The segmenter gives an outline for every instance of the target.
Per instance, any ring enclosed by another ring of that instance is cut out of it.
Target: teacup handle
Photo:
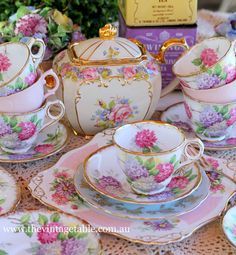
[[[28,46],[30,50],[30,53],[35,64],[35,68],[37,68],[39,64],[40,64],[43,59],[45,53],[46,47],[46,46],[43,40],[38,38],[30,38],[26,43]],[[35,54],[33,54],[31,48],[32,50],[33,45],[38,45],[39,47],[39,49],[37,53]]]
[[[40,78],[40,82],[43,82],[44,84],[44,88],[45,86],[47,90],[48,90],[46,94],[44,96],[44,100],[55,93],[57,90],[60,84],[59,78],[58,77],[56,73],[51,69],[42,74],[42,76]],[[46,82],[48,81],[45,79],[50,77],[50,75],[53,79],[53,84],[54,82],[53,86],[52,86]]]
[[[60,120],[64,116],[65,112],[65,107],[62,101],[60,100],[54,100],[56,101],[51,101],[47,102],[46,107],[46,117],[50,118],[52,120],[50,120],[42,126],[42,127],[39,132],[43,131],[46,128],[54,124]],[[55,105],[58,105],[60,109],[60,110],[59,114],[55,115],[53,115],[50,113],[50,109]]]
[[[190,139],[186,139],[186,141],[184,147],[184,155],[187,159],[179,165],[178,169],[177,170],[195,161],[196,161],[201,158],[204,152],[204,145],[202,141],[198,138],[194,138]],[[198,153],[195,155],[190,155],[188,151],[188,147],[192,145],[197,145],[199,149]]]

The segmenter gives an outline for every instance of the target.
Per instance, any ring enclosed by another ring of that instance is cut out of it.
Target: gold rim
[[[25,63],[18,73],[12,78],[6,82],[4,82],[4,83],[0,85],[0,88],[5,86],[9,84],[11,82],[18,76],[22,73],[29,61],[30,57],[30,52],[29,48],[26,44],[19,42],[14,42],[14,44],[19,44],[20,45],[26,48],[27,48],[28,56]],[[8,43],[4,43],[0,45],[3,46],[3,47],[7,45],[13,44],[12,42],[6,42]]]
[[[204,150],[211,151],[222,151],[236,149],[236,145],[231,145],[233,146],[226,145],[221,147],[217,147],[211,146],[213,147],[206,146],[204,143]],[[170,106],[164,111],[161,113],[160,118],[161,120],[166,111],[170,110],[173,106],[173,108],[179,106],[177,105],[182,105],[185,103],[183,102],[179,102],[181,103],[177,103]],[[205,142],[203,141],[202,141],[203,143]],[[194,134],[194,131],[193,132]]]
[[[143,241],[139,239],[130,238],[121,234],[116,233],[112,232],[105,232],[103,233],[107,234],[121,238],[135,243],[144,244],[162,245],[167,244],[174,243],[178,241],[180,241],[186,238],[191,235],[197,230],[203,226],[211,222],[212,222],[220,217],[225,208],[226,207],[224,207],[217,216],[214,217],[208,220],[203,222],[197,226],[194,230],[184,235],[181,234],[183,233],[179,233],[179,237],[174,239],[170,241],[165,242],[155,241],[156,242],[150,241]],[[40,198],[33,194],[33,193],[32,189],[31,189],[28,184],[28,188],[30,191],[32,196],[44,205],[50,208],[52,208],[56,211],[60,212],[64,212],[62,210],[40,199]],[[236,193],[236,192],[233,192],[229,197],[226,202],[226,206],[227,205],[229,201]],[[45,173],[48,170],[44,170]]]
[[[236,244],[233,243],[228,237],[223,226],[223,221],[225,216],[228,212],[229,210],[235,207],[236,209],[236,205],[231,208],[227,210],[226,211],[224,214],[223,216],[222,214],[220,221],[221,231],[225,237],[228,242],[229,242],[232,247],[236,248]]]
[[[78,178],[78,172],[80,171],[79,168],[83,167],[83,165],[82,163],[76,171],[74,177],[74,184],[76,191],[83,200],[90,205],[97,209],[104,211],[104,212],[118,217],[135,220],[159,220],[165,218],[164,216],[162,217],[156,218],[158,217],[151,218],[153,217],[146,217],[144,218],[136,216],[134,217],[127,215],[115,213],[106,209],[105,210],[102,206],[94,204],[93,202],[87,200],[87,199],[79,190],[76,184],[76,178]],[[204,198],[194,207],[188,210],[185,210],[179,213],[173,214],[168,215],[168,217],[176,217],[186,213],[192,211],[197,207],[203,202],[205,201],[209,194],[209,190],[208,192]],[[168,201],[170,202],[174,202],[186,197],[188,195],[195,191],[200,185],[199,184],[196,188],[196,184],[195,187],[188,193],[184,196],[172,201]],[[167,200],[163,202],[151,203],[149,204],[151,205],[160,204],[168,202]],[[197,165],[196,166],[199,174],[199,169]],[[200,173],[201,178],[200,178],[202,181],[202,177]],[[200,180],[199,183],[200,184]]]
[[[186,139],[183,132],[177,127],[173,125],[160,121],[153,121],[149,120],[147,121],[143,120],[145,121],[138,121],[129,123],[116,129],[116,131],[112,137],[112,141],[114,145],[115,145],[124,152],[136,155],[147,156],[156,156],[166,154],[170,152],[173,152],[177,150],[183,146]],[[179,132],[183,140],[182,141],[179,145],[170,150],[163,151],[154,153],[155,152],[145,153],[139,152],[130,150],[125,148],[118,144],[115,140],[115,136],[119,131],[120,130],[124,129],[127,126],[131,126],[140,123],[147,123],[156,124],[162,126],[167,126],[172,128]]]
[[[112,196],[111,195],[106,193],[95,186],[90,178],[87,173],[87,163],[89,159],[99,152],[115,145],[111,144],[102,147],[98,149],[91,154],[84,160],[83,167],[83,175],[87,183],[96,191],[112,199],[114,199],[118,201],[124,202],[132,204],[141,204],[145,205],[150,204],[148,205],[156,204],[160,204],[168,202],[172,202],[176,201],[185,197],[189,194],[196,190],[196,188],[198,188],[202,180],[202,178],[199,167],[194,163],[189,163],[189,165],[193,164],[198,171],[198,177],[197,181],[195,185],[190,192],[187,193],[187,192],[182,196],[174,200],[167,200],[163,202],[163,201],[158,202],[154,201],[149,201],[143,202],[133,201]],[[187,166],[182,166],[185,167]]]
[[[214,68],[216,64],[218,64],[224,59],[231,49],[233,42],[224,37],[211,37],[213,38],[206,39],[203,41],[198,43],[191,47],[186,51],[181,54],[181,55],[176,61],[172,68],[172,72],[173,72],[175,76],[180,77],[189,77],[198,75],[204,72],[205,71],[200,70],[196,72],[192,72],[192,73],[186,75],[182,75],[176,72],[175,70],[175,66],[180,60],[181,59],[186,55],[192,50],[195,48],[200,47],[198,46],[204,42],[204,41],[221,40],[227,41],[229,43],[229,47],[225,54],[213,65],[207,68],[209,69]]]
[[[32,209],[23,209],[18,211],[12,212],[10,212],[4,215],[5,218],[12,215],[26,212],[33,213],[46,213],[51,214],[54,212],[58,213],[66,217],[69,217],[78,220],[80,223],[85,225],[89,227],[93,227],[92,224],[89,223],[85,220],[79,217],[69,213],[63,211],[56,208],[57,207],[53,208],[52,206],[49,207],[45,204],[48,208]],[[93,232],[96,237],[97,235],[97,239],[99,246],[99,254],[97,255],[102,255],[103,249],[103,244],[102,246],[101,238],[100,234]],[[36,199],[38,200],[37,197]],[[39,201],[41,202],[40,199]],[[29,190],[29,187],[28,188]],[[31,190],[30,191],[31,193]]]
[[[55,154],[65,148],[65,147],[69,140],[71,132],[69,128],[64,123],[60,122],[57,123],[60,124],[64,127],[66,131],[67,137],[64,142],[60,147],[48,154],[43,154],[45,155],[38,156],[34,158],[23,159],[19,160],[15,160],[11,159],[12,160],[5,159],[1,159],[0,157],[0,162],[7,163],[21,163],[32,162],[37,160],[46,158]],[[37,142],[37,139],[36,140]]]
[[[14,184],[16,188],[16,196],[15,200],[13,204],[10,209],[6,212],[1,214],[0,212],[0,217],[4,216],[12,212],[15,212],[20,202],[21,198],[21,190],[20,186],[17,185],[17,181],[16,178],[5,169],[1,167],[0,168],[0,172],[4,172],[5,174],[9,176],[14,180]]]

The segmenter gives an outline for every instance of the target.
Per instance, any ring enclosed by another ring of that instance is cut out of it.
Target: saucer
[[[223,231],[226,237],[232,245],[236,248],[236,205],[228,210],[224,216],[222,221],[222,225]]]
[[[39,134],[35,143],[30,150],[25,153],[19,154],[14,154],[6,152],[1,149],[0,150],[0,162],[17,163],[33,161],[48,157],[58,152],[65,147],[66,144],[69,137],[69,131],[67,127],[62,123],[60,122],[46,128],[42,131]]]
[[[114,216],[125,218],[137,219],[142,220],[151,220],[182,215],[193,210],[201,204],[207,197],[209,193],[210,187],[209,179],[205,173],[206,172],[202,172],[202,181],[200,185],[196,190],[186,197],[178,200],[177,201],[167,202],[163,204],[148,204],[144,205],[136,204],[132,204],[115,200],[101,194],[90,187],[86,182],[83,177],[83,165],[80,165],[74,176],[74,183],[77,193],[89,204],[95,208],[103,211]]]
[[[160,118],[161,120],[170,124],[172,124],[184,130],[185,131],[187,136],[194,137],[195,135],[193,131],[192,130],[190,120],[189,120],[185,111],[184,105],[183,103],[179,103],[169,107],[166,111],[163,112]],[[236,148],[236,128],[232,128],[228,133],[227,135],[227,139],[216,142],[208,142],[203,140],[204,146],[205,146],[205,150],[227,150]]]
[[[44,210],[33,210],[29,211],[16,212],[0,218],[0,233],[1,237],[0,244],[0,254],[22,254],[26,255],[39,254],[46,254],[50,255],[57,254],[66,254],[83,255],[87,254],[94,255],[101,255],[101,244],[99,236],[97,233],[87,230],[91,226],[79,218],[68,214]],[[6,231],[6,229],[15,230],[16,231]]]
[[[15,210],[20,200],[20,190],[17,184],[17,182],[15,178],[9,173],[4,169],[1,166],[0,169],[0,216]]]
[[[124,202],[139,204],[162,204],[166,202],[176,201],[187,196],[197,188],[200,184],[202,178],[200,171],[198,167],[192,164],[188,166],[183,168],[180,174],[174,174],[170,183],[163,192],[159,193],[155,195],[151,195],[147,196],[135,193],[131,187],[129,183],[118,162],[116,149],[114,145],[110,145],[100,149],[94,153],[89,157],[87,167],[84,171],[85,179],[91,187],[100,193],[108,197]],[[99,166],[96,165],[99,160]]]
[[[33,197],[46,206],[77,216],[87,221],[91,224],[100,232],[119,237],[136,243],[162,245],[178,242],[190,236],[197,230],[212,221],[218,219],[230,199],[235,194],[235,182],[233,181],[234,171],[228,167],[228,163],[224,160],[203,155],[203,158],[209,158],[214,167],[208,175],[211,185],[210,192],[206,200],[190,212],[180,216],[155,220],[140,220],[123,218],[114,216],[105,212],[100,209],[96,209],[81,199],[77,193],[73,181],[74,175],[77,170],[79,165],[83,163],[86,157],[91,153],[101,147],[111,143],[113,130],[105,130],[93,137],[90,142],[63,155],[55,165],[40,172],[30,180],[28,187]],[[222,175],[214,172],[216,168],[222,171]],[[209,242],[215,241],[211,234]]]

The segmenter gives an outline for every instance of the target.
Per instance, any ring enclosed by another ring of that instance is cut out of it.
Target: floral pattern
[[[1,81],[5,80],[3,78],[3,73],[7,71],[8,71],[8,70],[11,65],[10,59],[5,55],[1,53],[0,54],[0,81]]]
[[[122,125],[133,119],[138,112],[138,110],[137,106],[133,106],[131,100],[124,98],[116,97],[118,98],[114,98],[108,103],[107,103],[101,99],[99,100],[98,101],[98,105],[99,109],[97,109],[95,113],[92,117],[91,120],[96,122],[95,127],[103,128],[103,129],[116,127],[120,125]]]
[[[27,141],[32,138],[36,136],[36,131],[40,129],[42,126],[42,121],[40,117],[36,114],[30,116],[29,119],[21,118],[22,117],[2,115],[0,119],[0,125],[1,129],[0,134],[0,144],[4,147],[11,149],[18,149],[23,148],[26,144],[23,142]]]
[[[79,254],[83,255],[88,254],[97,254],[99,249],[99,245],[97,240],[91,240],[96,236],[92,236],[89,232],[81,231],[83,224],[75,218],[72,222],[71,215],[67,224],[66,215],[62,215],[58,213],[44,213],[43,212],[23,213],[16,217],[13,216],[11,219],[14,219],[14,224],[16,224],[15,230],[16,228],[15,234],[20,233],[24,233],[30,240],[26,246],[30,248],[24,251],[28,254],[37,255],[74,255]],[[1,254],[9,254],[7,253],[1,253],[6,251],[0,250],[0,255]],[[34,230],[37,228],[37,231]]]
[[[73,178],[66,172],[68,171],[61,171],[55,170],[54,175],[55,178],[51,184],[50,183],[51,187],[50,190],[54,192],[52,194],[51,196],[53,201],[58,205],[64,205],[70,203],[71,203],[71,208],[75,210],[79,208],[79,207],[83,202],[83,201],[76,192],[75,187],[73,183]]]
[[[120,53],[119,50],[121,50],[117,47],[112,48],[111,46],[107,49],[109,50],[104,50],[103,54],[105,58],[106,57],[110,59],[116,58]]]
[[[156,152],[160,152],[161,150],[157,144],[158,140],[158,139],[156,136],[154,131],[152,130],[147,129],[143,129],[143,130],[137,132],[135,136],[135,144],[140,148],[141,148],[143,153]]]
[[[200,58],[195,58],[192,62],[195,66],[199,67],[201,71],[205,72],[199,75],[198,76],[196,80],[198,89],[208,89],[220,86],[220,85],[229,83],[233,81],[236,77],[236,67],[231,65],[222,67],[220,63],[216,63],[219,59],[219,58],[216,51],[210,48],[207,48],[201,51]],[[215,66],[211,68],[208,68],[212,66]]]
[[[57,65],[57,72],[61,75],[63,79],[71,79],[74,81],[79,81],[82,83],[87,82],[87,83],[96,81],[100,81],[102,83],[103,80],[109,80],[107,79],[117,78],[124,79],[128,81],[133,80],[144,80],[142,79],[148,80],[151,76],[160,74],[158,63],[154,60],[150,60],[144,65],[126,66],[120,67],[116,69],[109,67],[93,67],[79,68],[67,62]]]
[[[194,113],[196,119],[193,124],[196,133],[199,134],[204,135],[204,136],[213,138],[216,137],[224,136],[227,131],[227,129],[233,125],[236,121],[236,108],[232,105],[224,105],[220,106],[216,105],[203,105],[201,110],[199,112],[198,116],[196,115],[196,111],[191,108],[187,103],[184,104],[188,106],[187,107],[188,111],[191,112],[191,117]],[[186,106],[185,109],[186,111]]]
[[[236,206],[234,206],[228,210],[225,215],[223,219],[223,223],[222,226],[224,231],[226,235],[226,236],[234,246],[236,249]]]
[[[7,96],[23,90],[34,84],[37,78],[37,73],[35,68],[33,65],[29,65],[28,75],[26,76],[24,80],[19,76],[18,77],[14,82],[15,83],[10,83],[7,85],[1,88],[0,92],[0,96]]]
[[[154,221],[146,221],[143,223],[144,225],[149,227],[150,228],[154,231],[164,231],[171,230],[177,225],[169,220],[165,219],[160,219],[162,220]]]

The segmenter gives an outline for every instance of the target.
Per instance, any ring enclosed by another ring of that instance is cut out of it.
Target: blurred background
[[[219,10],[225,11],[230,10],[231,12],[236,11],[236,0],[199,0],[198,3],[198,9],[202,9]]]

